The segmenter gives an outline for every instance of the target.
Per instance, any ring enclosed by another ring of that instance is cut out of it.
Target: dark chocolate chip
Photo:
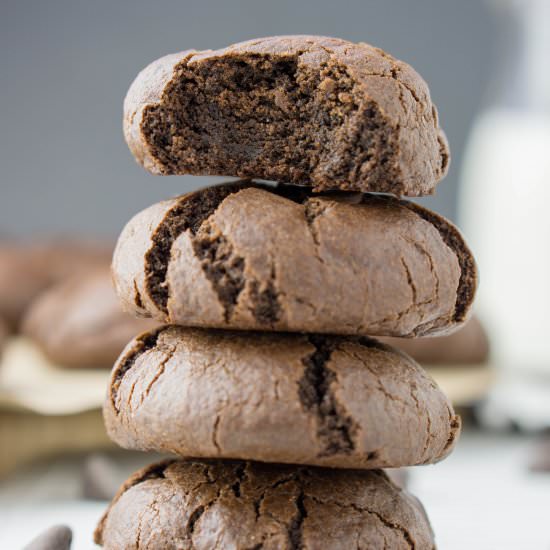
[[[25,546],[23,550],[70,550],[72,539],[72,531],[67,525],[54,525],[43,532]]]

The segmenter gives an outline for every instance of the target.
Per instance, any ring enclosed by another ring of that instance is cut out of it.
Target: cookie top
[[[16,241],[0,241],[0,314],[6,321],[12,330],[17,330],[28,306],[46,288],[70,276],[86,272],[100,265],[109,265],[112,252],[112,244],[95,241],[62,238],[47,240],[22,242]]]
[[[311,186],[317,191],[332,189],[381,192],[412,196],[430,194],[448,169],[449,150],[426,84],[409,65],[368,44],[316,36],[277,36],[246,41],[220,50],[199,52],[192,50],[166,56],[154,62],[140,73],[128,91],[124,104],[124,133],[131,151],[140,164],[154,174],[211,174],[265,179]]]
[[[302,188],[282,185],[272,186],[250,182],[238,182],[204,189],[154,205],[135,216],[121,233],[113,259],[113,273],[116,290],[126,310],[138,315],[149,315],[161,323],[223,328],[398,336],[415,336],[448,332],[460,326],[468,316],[477,283],[477,273],[473,258],[457,229],[442,217],[413,203],[383,196],[342,193],[317,195]]]
[[[477,365],[487,362],[489,358],[490,348],[487,332],[478,318],[473,316],[457,331],[449,335],[433,338],[408,339],[396,338],[380,338],[383,342],[397,347],[411,356],[422,365],[435,365],[440,366],[445,365],[454,366]]]
[[[256,333],[193,329],[171,326],[143,334],[128,345],[113,369],[104,408],[104,416],[108,434],[118,444],[126,448],[175,453],[181,456],[242,459],[346,468],[371,468],[394,467],[437,462],[451,452],[460,430],[460,420],[446,397],[431,378],[409,357],[370,338],[267,333]]]
[[[65,280],[50,288],[40,295],[29,307],[23,322],[23,332],[35,342],[49,360],[59,365],[69,367],[98,367],[111,368],[130,338],[155,327],[158,323],[145,319],[137,319],[123,312],[114,291],[108,266],[93,270],[85,275],[80,275]]]
[[[424,550],[435,549],[433,533],[423,508],[417,499],[394,485],[382,471],[344,471],[242,462],[185,460],[154,464],[136,473],[122,487],[98,525],[94,535],[95,542],[108,550],[158,548],[169,550],[184,549],[251,549],[278,550],[304,548],[357,548],[407,550],[413,547]]]

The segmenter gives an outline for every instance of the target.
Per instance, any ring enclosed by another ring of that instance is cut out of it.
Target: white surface
[[[462,437],[455,452],[446,460],[436,465],[416,468],[412,471],[410,490],[419,497],[425,506],[435,531],[439,550],[529,550],[550,549],[550,531],[547,526],[550,515],[550,474],[535,474],[528,471],[531,440],[525,437],[471,433]]]
[[[462,437],[454,454],[448,460],[436,465],[411,469],[411,489],[424,503],[435,531],[439,550],[527,550],[550,549],[550,532],[548,528],[550,505],[550,475],[528,473],[530,440],[525,437],[468,433]],[[23,472],[0,483],[0,549],[19,549],[41,531],[53,524],[66,523],[75,532],[73,550],[94,549],[91,539],[94,526],[107,504],[74,500],[79,488],[78,465],[67,461],[36,467],[32,472]]]

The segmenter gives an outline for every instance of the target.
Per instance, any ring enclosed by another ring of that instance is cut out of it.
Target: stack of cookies
[[[446,172],[449,152],[425,83],[409,66],[368,45],[321,37],[299,36],[257,39],[217,51],[188,51],[156,60],[137,77],[125,100],[125,136],[136,159],[153,174],[213,174],[285,182],[273,184],[247,179],[211,187],[156,204],[135,216],[121,234],[112,263],[116,290],[126,310],[167,325],[134,338],[114,365],[104,411],[108,432],[114,441],[126,448],[167,452],[181,457],[147,467],[125,482],[96,529],[96,542],[110,549],[434,548],[433,534],[419,501],[392,483],[382,469],[433,463],[450,454],[461,426],[446,396],[414,360],[372,336],[413,337],[448,333],[462,325],[469,315],[477,278],[474,260],[457,229],[441,216],[397,197],[429,194]]]

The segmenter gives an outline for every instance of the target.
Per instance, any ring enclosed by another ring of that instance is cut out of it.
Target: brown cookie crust
[[[313,36],[281,36],[257,39],[233,45],[220,50],[199,52],[190,50],[160,58],[142,71],[129,89],[124,105],[124,133],[131,151],[140,164],[154,174],[208,174],[258,178],[311,186],[317,191],[332,189],[382,192],[412,196],[431,194],[448,169],[449,151],[425,82],[409,65],[368,44],[355,44],[341,39]]]
[[[96,529],[93,540],[108,550],[151,549],[162,548],[166,550],[261,549],[267,550],[368,548],[374,550],[390,548],[394,550],[435,550],[433,533],[423,507],[417,499],[393,484],[383,471],[344,471],[253,463],[186,460],[173,460],[150,466],[136,473],[123,485]]]
[[[395,467],[437,462],[450,453],[460,430],[460,420],[446,397],[431,378],[409,356],[369,338],[267,333],[250,333],[195,329],[170,326],[140,336],[129,344],[114,367],[104,408],[104,417],[108,433],[115,442],[125,448],[170,452],[183,456],[241,459],[347,468],[372,468]]]
[[[87,274],[67,279],[45,291],[31,304],[23,321],[23,333],[33,340],[49,360],[61,366],[72,367],[97,367],[110,368],[125,347],[128,341],[137,334],[153,328],[158,324],[149,319],[137,319],[122,311],[114,290],[108,266],[91,271]]]
[[[273,186],[242,181],[204,189],[154,205],[138,214],[129,222],[119,238],[113,261],[115,287],[125,309],[137,315],[151,316],[161,323],[236,329],[398,336],[407,337],[448,332],[457,328],[467,318],[477,283],[477,272],[473,258],[457,229],[441,217],[415,204],[386,196],[338,193],[318,195],[301,188],[283,185]]]

